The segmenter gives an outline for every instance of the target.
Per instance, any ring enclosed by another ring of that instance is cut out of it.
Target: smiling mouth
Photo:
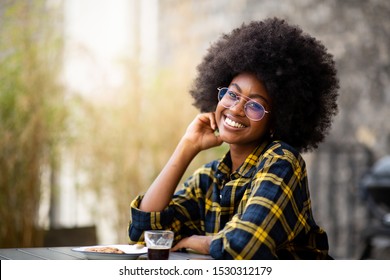
[[[237,128],[245,128],[246,126],[233,120],[228,117],[225,118],[225,123],[232,127]]]

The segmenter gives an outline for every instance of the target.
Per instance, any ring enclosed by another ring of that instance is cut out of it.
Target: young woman
[[[145,229],[169,229],[175,232],[175,250],[187,248],[208,254],[217,259],[329,259],[327,235],[316,223],[312,213],[305,162],[299,153],[315,149],[327,134],[337,109],[338,82],[334,61],[321,42],[302,31],[299,27],[290,25],[283,20],[273,18],[262,21],[253,21],[225,34],[211,46],[198,68],[198,75],[191,90],[196,106],[201,112],[189,126],[167,164],[145,194],[138,197],[131,203],[131,221],[128,229],[130,242],[142,242]],[[199,152],[219,145],[228,142],[230,149],[222,159],[217,159],[199,168],[184,184],[182,189],[174,193],[179,182],[189,164]]]

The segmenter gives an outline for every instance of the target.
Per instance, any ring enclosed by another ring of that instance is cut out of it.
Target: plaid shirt
[[[184,187],[175,194],[168,207],[161,212],[144,212],[138,209],[142,196],[137,197],[131,204],[131,221],[128,229],[130,241],[135,242],[143,241],[143,230],[154,229],[169,229],[175,232],[175,242],[190,235],[210,235],[214,237],[210,247],[210,255],[217,259],[321,259],[328,258],[328,243],[326,233],[316,225],[312,215],[305,163],[303,159],[295,149],[280,141],[275,141],[271,143],[264,143],[256,148],[247,158],[238,170],[231,172],[231,161],[229,151],[222,160],[216,160],[200,168],[184,183]]]

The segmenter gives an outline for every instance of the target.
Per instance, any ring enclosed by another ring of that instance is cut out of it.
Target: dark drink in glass
[[[148,248],[148,259],[151,260],[168,260],[169,256],[170,248],[166,247],[150,247],[152,248]]]

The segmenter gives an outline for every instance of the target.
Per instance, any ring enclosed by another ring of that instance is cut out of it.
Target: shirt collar
[[[256,147],[253,151],[245,160],[239,168],[230,175],[232,179],[240,177],[247,177],[247,178],[251,177],[256,170],[259,159],[270,142],[264,140],[260,145]],[[232,163],[231,160],[230,152],[229,150],[221,160],[218,167],[217,175],[221,178],[226,178],[231,172]]]

